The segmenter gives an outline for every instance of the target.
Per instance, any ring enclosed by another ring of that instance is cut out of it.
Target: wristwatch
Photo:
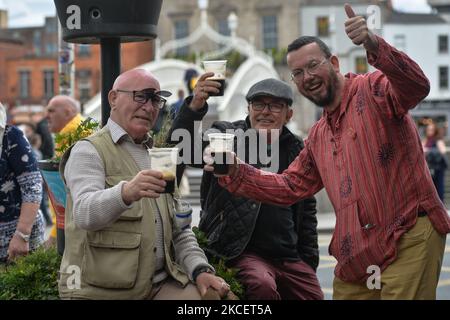
[[[206,266],[202,266],[197,268],[196,268],[193,273],[193,277],[192,277],[194,282],[195,282],[197,277],[202,273],[206,272],[209,273],[214,274],[214,271],[210,268]]]
[[[30,239],[30,235],[27,235],[16,229],[15,233],[14,234],[18,236],[24,241],[28,243]]]

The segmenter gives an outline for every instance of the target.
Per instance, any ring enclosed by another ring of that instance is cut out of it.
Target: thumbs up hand
[[[345,31],[349,38],[355,45],[359,45],[363,44],[364,48],[369,52],[373,53],[377,53],[378,49],[378,42],[376,36],[368,29],[366,21],[362,16],[357,16],[350,5],[347,2],[344,7],[348,18],[345,24]]]

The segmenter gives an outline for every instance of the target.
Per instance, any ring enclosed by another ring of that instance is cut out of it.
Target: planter
[[[50,201],[55,211],[56,216],[57,238],[57,250],[60,255],[62,255],[64,251],[65,243],[64,226],[65,216],[66,194],[65,187],[62,179],[59,173],[59,163],[51,162],[47,160],[37,162],[44,180],[46,189],[47,189]]]

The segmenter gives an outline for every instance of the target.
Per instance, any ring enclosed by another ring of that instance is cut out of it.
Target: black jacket
[[[201,204],[202,208],[199,229],[205,233],[208,239],[208,246],[206,250],[209,255],[217,256],[229,260],[237,257],[243,253],[249,241],[257,219],[261,203],[247,198],[236,197],[220,186],[217,179],[210,173],[205,172],[202,177],[201,190]],[[319,258],[317,232],[316,201],[313,197],[297,202],[291,207],[295,213],[295,223],[298,235],[297,249],[301,258],[315,270],[318,266]],[[207,112],[207,106],[200,112],[195,112],[186,107],[190,101],[189,97],[182,107],[172,126],[172,130],[183,128],[188,130],[193,138],[194,130],[194,121],[200,121]],[[303,147],[303,142],[284,127],[280,139],[280,150],[287,148],[288,163],[292,162]],[[248,119],[234,122],[217,121],[211,126],[221,131],[228,129],[241,129],[245,131],[251,128]],[[201,151],[198,146],[193,145],[195,140],[191,137],[193,154]],[[202,149],[208,143],[204,142]],[[174,144],[179,141],[170,141]],[[200,167],[202,165],[192,165]]]

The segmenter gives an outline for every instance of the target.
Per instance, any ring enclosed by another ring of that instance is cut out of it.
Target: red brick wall
[[[29,51],[23,46],[6,44],[0,44],[0,91],[1,99],[10,105],[27,104],[40,104],[44,105],[48,102],[44,95],[44,76],[43,71],[47,69],[54,69],[55,86],[54,90],[57,95],[58,91],[58,65],[57,58],[39,58],[25,57],[24,54]],[[145,42],[122,44],[121,60],[122,66],[122,71],[128,70],[150,61],[153,57],[153,42],[149,41]],[[84,57],[75,57],[75,70],[90,70],[90,96],[93,96],[100,91],[100,45],[91,45],[91,55]],[[19,97],[20,90],[19,85],[19,70],[30,70],[31,74],[31,83],[30,98],[25,100]],[[75,97],[79,100],[79,92],[76,78],[75,83]]]

